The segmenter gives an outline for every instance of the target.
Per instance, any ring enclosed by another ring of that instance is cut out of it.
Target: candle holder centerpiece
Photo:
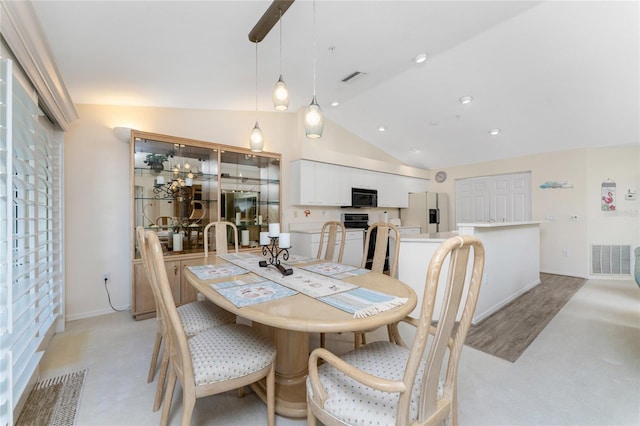
[[[281,263],[279,257],[282,253],[282,259],[286,261],[289,257],[288,249],[290,248],[290,234],[286,233],[280,233],[280,229],[279,222],[275,224],[269,224],[269,232],[260,232],[260,244],[262,247],[262,252],[264,256],[269,255],[268,259],[259,261],[259,266],[264,267],[272,265],[278,269],[282,274],[284,276],[292,275],[293,272],[291,268],[285,268]]]

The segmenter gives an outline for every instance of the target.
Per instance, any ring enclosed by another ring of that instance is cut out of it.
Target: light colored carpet
[[[74,426],[87,370],[83,370],[37,382],[30,394],[18,419],[15,426],[38,426],[42,425],[59,426]]]
[[[580,288],[585,283],[585,279],[566,276],[541,273],[541,283],[516,299],[477,325],[471,327],[466,339],[465,344],[481,351],[501,358],[514,363],[553,318]]]

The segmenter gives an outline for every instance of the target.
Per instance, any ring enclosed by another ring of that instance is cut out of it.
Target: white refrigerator
[[[424,192],[418,193],[409,193],[409,207],[401,209],[401,222],[402,226],[421,226],[421,233],[427,233],[446,232],[450,231],[448,219],[448,197],[446,193]]]

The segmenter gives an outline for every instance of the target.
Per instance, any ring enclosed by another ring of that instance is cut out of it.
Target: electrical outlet
[[[568,249],[563,249],[562,252],[562,256],[564,257],[568,257],[569,255]]]
[[[103,275],[103,281],[105,281],[109,282],[110,280],[110,272],[104,272]]]

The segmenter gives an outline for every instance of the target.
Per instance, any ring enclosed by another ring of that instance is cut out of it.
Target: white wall
[[[254,112],[183,110],[162,108],[76,105],[81,119],[73,122],[65,136],[64,182],[65,186],[66,246],[65,253],[67,320],[110,312],[102,278],[103,272],[111,272],[110,294],[113,304],[119,308],[130,306],[130,241],[129,146],[117,140],[110,129],[116,126],[125,126],[140,130],[244,147],[248,146],[248,137],[255,120]],[[541,246],[541,265],[543,272],[580,276],[588,276],[588,245],[608,243],[640,245],[639,201],[626,202],[620,198],[618,215],[606,215],[599,211],[599,189],[602,181],[609,178],[617,182],[620,197],[627,187],[640,188],[639,163],[640,155],[638,146],[596,150],[584,149],[518,158],[448,169],[449,178],[444,184],[430,183],[430,190],[450,193],[450,220],[454,220],[455,179],[469,177],[531,170],[533,219],[542,220],[552,215],[556,220],[542,225]],[[404,166],[363,140],[327,121],[324,137],[316,141],[307,141],[299,125],[299,113],[260,113],[259,121],[265,137],[265,150],[282,153],[282,225],[316,223],[339,218],[344,208],[312,208],[308,217],[304,215],[305,208],[290,205],[288,188],[289,164],[294,159],[305,158],[416,176],[428,177],[430,173]],[[538,185],[549,179],[565,179],[575,184],[573,189],[541,190]],[[367,210],[373,220],[381,220],[384,208]],[[390,209],[389,218],[399,217],[397,209]],[[576,214],[581,219],[577,222],[569,222],[569,216]],[[563,249],[568,251],[569,257],[560,256]]]
[[[111,272],[110,295],[115,308],[124,308],[130,305],[130,211],[129,146],[115,138],[112,127],[123,126],[139,130],[243,147],[248,147],[248,138],[255,121],[254,112],[213,111],[160,108],[89,105],[76,105],[81,119],[74,121],[65,135],[65,156],[64,171],[66,227],[66,248],[65,255],[67,303],[67,320],[102,314],[110,311],[102,277],[104,272]],[[292,221],[308,221],[321,222],[340,217],[341,209],[314,209],[309,217],[304,215],[305,208],[290,206],[287,181],[290,162],[301,157],[309,145],[313,144],[305,158],[335,162],[361,168],[370,156],[370,164],[385,163],[384,171],[425,177],[429,172],[405,167],[396,160],[330,122],[326,123],[324,135],[319,141],[306,140],[302,129],[297,123],[301,113],[259,113],[259,122],[265,136],[265,151],[282,153],[282,222],[286,230]],[[345,145],[362,156],[342,155],[333,149]],[[372,218],[381,218],[383,209],[371,209]],[[398,217],[392,212],[388,217]]]
[[[548,220],[541,227],[541,271],[550,273],[586,277],[590,277],[590,244],[631,244],[632,250],[640,244],[640,201],[624,201],[622,195],[629,188],[638,188],[640,184],[640,149],[638,145],[614,148],[580,149],[482,163],[446,169],[449,179],[441,185],[432,180],[430,190],[450,193],[450,220],[455,221],[455,179],[527,171],[531,171],[532,185],[532,220]],[[608,178],[618,182],[619,210],[614,216],[600,211],[600,184]],[[574,186],[569,189],[543,189],[539,186],[547,180],[566,180]],[[578,221],[570,221],[572,215],[578,215]],[[567,253],[566,257],[562,255],[563,251]]]

